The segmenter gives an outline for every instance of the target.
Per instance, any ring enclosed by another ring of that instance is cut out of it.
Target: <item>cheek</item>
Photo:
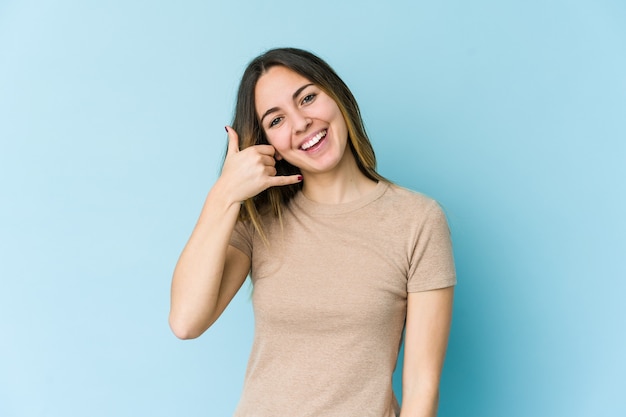
[[[269,144],[273,146],[277,151],[285,150],[289,148],[290,144],[290,140],[289,136],[282,133],[278,131],[272,131],[270,134],[266,133],[266,137]]]

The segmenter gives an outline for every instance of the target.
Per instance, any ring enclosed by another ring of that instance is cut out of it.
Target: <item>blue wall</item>
[[[360,104],[379,159],[380,172],[400,184],[435,196],[446,208],[454,235],[459,280],[449,351],[443,377],[440,416],[626,416],[624,319],[626,206],[626,3],[617,0],[541,1],[327,1],[129,2],[0,0],[0,324],[0,416],[229,416],[237,402],[253,335],[249,288],[244,288],[217,324],[197,341],[177,341],[167,327],[170,275],[207,192],[217,175],[226,140],[222,127],[230,121],[237,82],[247,61],[266,48],[289,45],[310,49],[328,60],[352,88]]]

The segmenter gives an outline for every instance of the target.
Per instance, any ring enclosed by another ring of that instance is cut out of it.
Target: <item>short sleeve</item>
[[[456,284],[456,278],[450,232],[444,212],[436,201],[433,201],[426,211],[424,219],[417,231],[413,245],[413,251],[410,257],[410,262],[407,286],[407,292],[418,292],[448,287]]]
[[[239,220],[236,223],[231,236],[229,244],[234,247],[241,251],[251,259],[252,259],[253,235],[251,228],[252,226],[247,222]]]

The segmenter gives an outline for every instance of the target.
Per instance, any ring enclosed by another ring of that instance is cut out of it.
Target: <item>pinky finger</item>
[[[292,175],[288,176],[275,176],[271,178],[271,185],[274,186],[282,186],[296,184],[302,181],[303,179],[302,175]]]

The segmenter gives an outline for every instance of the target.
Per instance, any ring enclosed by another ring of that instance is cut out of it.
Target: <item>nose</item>
[[[300,133],[306,131],[312,122],[310,118],[305,114],[300,111],[295,111],[292,116],[293,124],[293,129],[295,133]]]

